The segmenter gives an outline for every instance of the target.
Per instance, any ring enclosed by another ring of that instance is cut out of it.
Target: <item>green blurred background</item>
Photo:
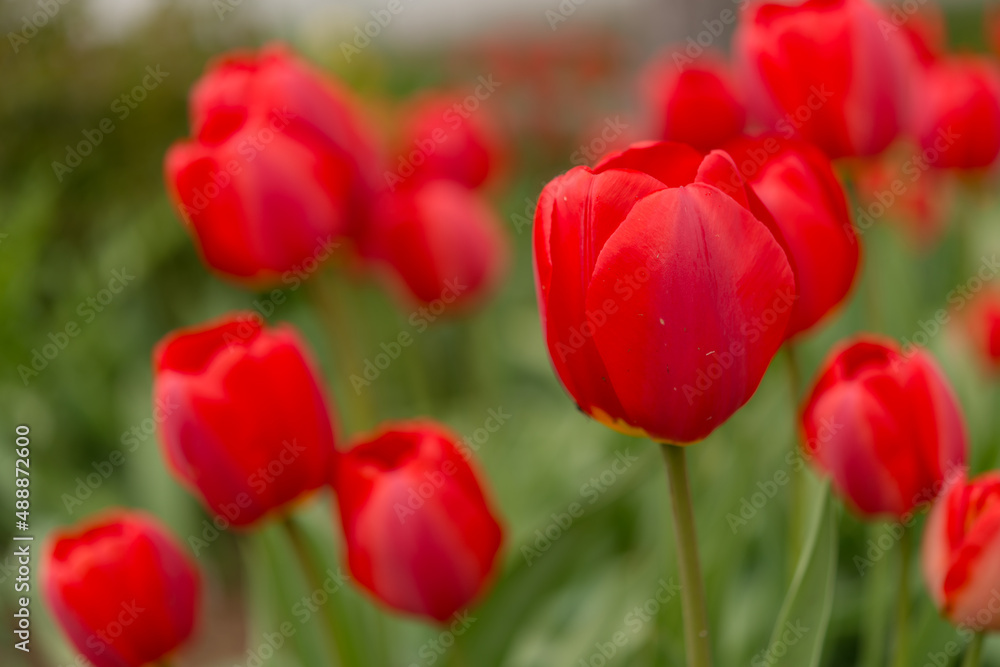
[[[363,393],[375,413],[367,417],[349,383],[343,354],[317,312],[314,289],[297,289],[268,319],[298,325],[319,358],[346,438],[386,419],[430,415],[474,440],[492,409],[511,415],[476,451],[509,529],[502,571],[455,648],[440,654],[428,645],[441,630],[382,612],[354,590],[341,591],[332,603],[347,611],[359,649],[370,665],[554,666],[599,665],[600,646],[622,630],[628,639],[608,665],[682,665],[680,598],[663,603],[649,620],[634,613],[676,575],[664,473],[655,445],[616,434],[578,414],[552,373],[538,324],[530,261],[530,215],[542,183],[570,166],[572,153],[596,137],[607,118],[632,114],[636,67],[657,47],[691,32],[725,3],[626,3],[627,13],[595,0],[552,31],[539,4],[470,36],[404,30],[403,22],[434,24],[415,4],[350,64],[338,46],[365,17],[366,6],[342,21],[309,19],[311,9],[255,11],[234,2],[220,20],[214,4],[157,6],[131,26],[107,28],[115,5],[71,0],[15,53],[8,37],[0,48],[2,140],[0,144],[0,363],[0,499],[13,509],[13,427],[22,422],[32,427],[32,532],[36,537],[116,504],[155,512],[183,539],[202,534],[206,514],[168,475],[152,431],[150,349],[169,330],[253,306],[256,295],[220,281],[207,272],[165,197],[160,165],[168,144],[187,134],[186,93],[212,55],[281,38],[357,90],[390,135],[392,110],[410,95],[431,86],[460,86],[492,71],[505,83],[493,104],[514,156],[504,182],[490,193],[516,249],[508,278],[496,298],[468,319],[435,323]],[[731,516],[779,470],[801,477],[814,494],[819,482],[787,465],[795,414],[787,358],[779,355],[752,402],[689,455],[717,665],[750,664],[767,645],[788,585],[787,485],[735,530]],[[865,268],[848,304],[798,350],[807,382],[832,344],[852,332],[869,329],[909,340],[1000,245],[995,186],[959,182],[951,225],[934,247],[918,251],[888,216],[863,234]],[[296,650],[317,651],[323,626],[320,613],[299,626],[294,604],[308,590],[276,528],[254,535],[223,533],[197,556],[208,587],[201,627],[177,665],[244,665],[265,634],[290,619],[301,631],[266,664],[297,666]],[[838,507],[839,561],[824,665],[881,667],[891,628],[899,555],[893,547],[862,575],[855,562],[887,528],[864,525]],[[929,344],[960,394],[972,431],[975,471],[998,466],[995,385],[968,352],[955,316]],[[410,308],[391,299],[380,286],[332,267],[321,277],[342,299],[343,326],[366,359],[408,327]],[[36,584],[33,588],[33,652],[14,652],[10,635],[0,643],[0,665],[79,665],[49,617]],[[922,665],[955,635],[932,608],[916,570],[912,572],[913,665]],[[324,493],[302,506],[301,520],[322,544],[332,569],[340,562],[331,498]],[[948,10],[953,43],[982,49],[980,6],[962,5]],[[115,126],[79,165],[58,179],[51,166],[107,116]],[[8,625],[14,597],[10,550],[14,518],[9,514],[0,527],[0,611]],[[36,376],[22,377],[19,369],[73,321],[81,329]],[[122,119],[114,101],[140,83],[149,65],[170,74]],[[573,502],[586,513],[530,559],[524,554]],[[17,30],[38,5],[5,1],[0,11],[4,33]],[[97,303],[116,270],[135,277],[105,305]],[[124,461],[93,489],[85,477],[108,466],[116,449]],[[618,455],[639,457],[623,474],[608,474]],[[990,640],[986,664],[1000,665],[1000,641]],[[810,615],[824,604],[818,593],[804,605]]]

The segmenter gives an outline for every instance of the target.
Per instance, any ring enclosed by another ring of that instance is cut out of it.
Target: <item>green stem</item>
[[[281,523],[310,586],[313,591],[321,589],[323,584],[321,565],[312,558],[306,542],[306,537],[291,517],[286,517]],[[329,629],[328,643],[332,646],[329,653],[335,657],[333,664],[347,667],[350,663],[343,650],[343,631],[333,608],[333,601],[328,600],[326,604],[322,605],[323,613]]]
[[[982,644],[985,636],[985,632],[978,632],[975,636],[966,652],[964,659],[962,663],[963,667],[978,667],[981,663],[981,658]]]
[[[670,491],[676,547],[681,581],[681,592],[688,667],[711,667],[709,633],[705,597],[699,562],[696,532],[686,466],[685,448],[662,443],[661,447],[666,465]]]
[[[806,518],[806,505],[804,480],[802,471],[792,471],[789,490],[790,496],[789,516],[788,563],[789,580],[793,577],[797,566],[798,558],[804,538]],[[797,454],[798,442],[798,407],[801,393],[802,377],[795,343],[788,341],[784,347],[788,362],[790,392],[794,408],[792,412],[793,425],[791,446],[793,456]]]
[[[910,531],[904,527],[904,531],[899,541],[900,561],[900,574],[896,622],[895,640],[895,656],[893,664],[896,667],[906,667],[908,663],[909,614],[911,604],[909,592],[909,588],[911,556],[912,549]]]

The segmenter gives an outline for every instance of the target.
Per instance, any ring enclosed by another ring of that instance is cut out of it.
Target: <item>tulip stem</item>
[[[966,652],[964,659],[962,663],[963,667],[978,667],[981,663],[981,652],[985,634],[984,632],[978,632],[975,636]]]
[[[312,557],[304,534],[289,515],[281,523],[305,575],[312,594],[316,591],[323,589],[322,566]],[[321,606],[329,628],[329,640],[331,655],[336,657],[334,664],[346,667],[351,664],[343,652],[342,640],[344,632],[333,608],[334,602],[329,600]]]
[[[907,667],[907,646],[909,631],[909,613],[911,604],[909,590],[911,551],[911,539],[909,530],[905,528],[899,542],[900,560],[900,573],[895,638],[895,656],[893,664],[897,667]]]
[[[676,548],[681,581],[681,592],[688,667],[711,667],[709,632],[704,589],[699,561],[696,530],[693,513],[690,489],[687,474],[685,448],[663,443],[661,446],[667,470],[671,500]]]
[[[807,505],[805,495],[804,476],[800,471],[793,471],[791,475],[790,486],[788,557],[789,580],[793,579],[797,566],[799,553],[804,540],[804,525],[806,521],[805,509]],[[789,371],[789,389],[794,408],[792,413],[793,417],[792,439],[791,444],[793,457],[797,451],[798,411],[802,382],[802,376],[796,348],[793,342],[789,341],[784,345]]]

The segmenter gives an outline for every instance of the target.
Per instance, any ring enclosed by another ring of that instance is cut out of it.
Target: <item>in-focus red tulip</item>
[[[966,320],[967,328],[972,345],[979,358],[994,372],[1000,371],[1000,291],[993,289],[987,289],[976,296],[970,305]]]
[[[798,295],[785,336],[791,337],[812,327],[844,300],[852,286],[857,272],[860,244],[849,214],[843,189],[825,155],[812,145],[801,141],[784,139],[777,136],[765,136],[758,138],[741,138],[726,144],[725,149],[733,158],[742,174],[773,216],[779,229],[794,272]]]
[[[919,347],[902,350],[892,341],[862,335],[834,349],[825,362],[805,404],[802,420],[804,451],[818,469],[831,477],[834,487],[861,514],[868,517],[883,515],[902,517],[920,505],[931,501],[940,491],[943,480],[966,466],[968,444],[964,418],[951,386],[930,355]]]
[[[46,601],[58,623],[80,653],[96,667],[139,667],[157,662],[183,645],[194,629],[200,601],[200,580],[195,564],[158,522],[142,513],[121,510],[110,512],[67,530],[56,532],[45,546],[41,564],[41,582]]]
[[[914,132],[930,164],[937,168],[968,169],[984,168],[994,163],[1000,151],[1000,67],[990,58],[971,56],[955,56],[941,59],[924,69],[921,76],[920,101],[913,115]]]
[[[641,94],[649,120],[652,136],[657,139],[685,143],[703,151],[719,148],[727,141],[740,135],[746,123],[746,110],[732,78],[728,64],[721,55],[708,51],[692,62],[686,57],[675,57],[679,52],[673,48],[658,56],[647,68],[641,80]]]
[[[269,283],[306,261],[327,258],[331,244],[355,233],[366,218],[370,196],[379,186],[379,154],[353,100],[345,90],[282,48],[274,45],[257,53],[234,51],[215,62],[191,91],[190,103],[192,138],[174,144],[165,157],[166,180],[173,202],[194,237],[206,262],[216,271],[236,279],[257,284]]]
[[[414,300],[424,305],[432,304],[442,312],[459,310],[482,301],[498,284],[507,265],[508,241],[502,225],[489,205],[474,191],[452,181],[438,180],[414,185],[384,194],[376,206],[368,234],[360,245],[362,254]]]
[[[504,166],[503,143],[488,103],[475,95],[439,94],[422,97],[401,115],[402,129],[394,163],[390,163],[384,180],[392,190],[413,181],[423,182],[440,179],[450,179],[471,188],[476,188],[498,173]]]
[[[348,565],[355,580],[385,604],[399,610],[443,621],[472,604],[489,582],[503,538],[502,528],[470,462],[468,450],[460,450],[459,439],[441,427],[425,421],[390,425],[339,455],[333,485],[337,495],[347,550]]]
[[[213,512],[236,526],[247,526],[327,483],[335,451],[332,419],[319,379],[299,334],[288,324],[265,330],[257,313],[237,313],[203,326],[173,332],[159,343],[154,352],[154,400],[160,421],[158,428],[166,458],[177,477]]]
[[[745,82],[748,106],[752,115],[768,129],[789,136],[796,134],[821,148],[831,158],[875,155],[887,147],[905,126],[916,62],[908,41],[894,30],[884,32],[881,27],[893,25],[883,11],[867,0],[807,0],[792,6],[759,2],[746,7],[734,39],[735,61],[741,69],[739,80]]]
[[[744,182],[730,156],[718,150],[705,157],[689,146],[673,143],[641,143],[606,157],[593,168],[577,167],[547,184],[540,197],[534,223],[534,261],[537,296],[548,349],[559,377],[582,411],[614,429],[681,445],[703,439],[750,399],[784,337],[795,298],[794,275],[784,250],[762,217],[771,218]]]
[[[943,615],[954,624],[964,628],[966,632],[987,630],[1000,631],[1000,615],[997,604],[1000,581],[1000,473],[992,471],[968,481],[964,471],[948,484],[933,507],[925,526],[922,547],[922,566],[925,582],[932,598]]]

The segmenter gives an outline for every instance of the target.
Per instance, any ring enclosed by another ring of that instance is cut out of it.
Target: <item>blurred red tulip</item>
[[[467,96],[439,94],[423,98],[401,115],[402,129],[395,163],[390,163],[384,178],[392,191],[411,181],[423,182],[440,179],[450,179],[471,188],[476,188],[498,173],[505,161],[502,151],[503,144],[486,100],[482,100],[474,94]]]
[[[947,228],[954,202],[953,182],[949,173],[929,168],[920,150],[915,148],[888,151],[877,159],[856,162],[851,165],[859,207],[857,211],[856,224],[858,228],[866,231],[883,219],[900,226],[917,248],[925,250],[936,244]]]
[[[957,56],[939,60],[925,69],[921,77],[921,98],[913,117],[914,133],[934,167],[970,169],[987,167],[992,164],[1000,153],[1000,66],[990,59],[972,56]]]
[[[994,6],[987,6],[985,10],[984,23],[986,34],[987,42],[994,54],[1000,56],[1000,7]]]
[[[954,624],[962,626],[968,631],[975,630],[1000,630],[1000,618],[997,593],[1000,583],[1000,473],[991,471],[968,482],[962,473],[944,490],[932,509],[924,530],[922,549],[922,563],[925,582],[932,598],[943,615]]]
[[[355,580],[385,604],[396,609],[444,621],[474,602],[488,584],[503,538],[502,529],[470,463],[468,450],[460,451],[457,438],[433,423],[418,422],[390,425],[339,456],[333,484],[338,499],[349,567]]]
[[[902,14],[896,22],[903,34],[909,41],[918,63],[925,66],[934,62],[946,51],[947,43],[947,29],[943,13],[938,5],[932,2],[927,2],[920,5],[918,11]],[[901,11],[894,7],[893,12]]]
[[[968,447],[964,418],[950,384],[926,350],[915,348],[903,352],[893,341],[861,336],[831,351],[804,406],[802,421],[805,453],[821,471],[831,476],[834,486],[860,514],[870,517],[885,514],[901,518],[921,504],[934,500],[944,479],[965,467]]]
[[[404,288],[411,298],[424,305],[431,304],[453,312],[479,302],[497,286],[507,264],[508,242],[501,223],[489,205],[475,192],[455,182],[440,180],[409,187],[384,195],[376,206],[369,232],[360,245],[362,254],[388,275],[390,279]]]
[[[808,0],[793,6],[757,2],[744,10],[734,41],[736,61],[742,69],[740,79],[746,82],[749,108],[761,123],[787,137],[798,135],[824,150],[830,158],[874,155],[885,149],[905,126],[916,60],[906,39],[893,29],[883,34],[882,26],[893,27],[889,17],[867,0]]]
[[[746,110],[738,94],[727,63],[721,55],[708,51],[693,62],[686,58],[674,59],[675,50],[669,50],[658,56],[647,68],[641,80],[641,94],[650,121],[653,138],[689,144],[702,151],[718,148],[727,141],[740,135],[746,123]]]
[[[784,242],[795,277],[798,295],[786,333],[789,338],[811,328],[844,299],[854,282],[859,260],[859,241],[853,226],[842,187],[825,155],[812,145],[796,140],[785,140],[772,135],[758,138],[743,138],[727,143],[724,148],[733,158],[742,174],[773,216]]]
[[[550,354],[560,379],[581,410],[614,429],[666,442],[691,443],[707,436],[750,398],[783,339],[795,297],[795,283],[788,259],[769,227],[750,210],[762,209],[748,191],[731,158],[718,150],[706,157],[684,144],[643,143],[607,157],[594,168],[576,167],[547,185],[540,196],[534,225],[534,261],[538,302]]]
[[[166,180],[174,205],[195,237],[205,260],[212,268],[230,277],[258,284],[271,282],[308,259],[326,259],[329,245],[356,232],[365,219],[370,196],[378,186],[379,155],[349,93],[280,47],[268,47],[258,53],[236,51],[216,61],[192,90],[190,104],[193,139],[178,142],[168,151],[165,161]]]
[[[55,618],[78,651],[97,667],[137,667],[158,662],[183,644],[194,630],[200,597],[200,580],[196,567],[188,556],[160,524],[144,514],[130,511],[114,511],[68,530],[56,532],[45,547],[41,565],[41,581],[46,601]]]
[[[969,335],[975,351],[983,362],[994,372],[1000,371],[1000,291],[993,289],[987,289],[976,296],[970,305],[966,320]]]
[[[256,313],[242,313],[195,328],[173,332],[158,344],[154,352],[154,399],[163,417],[158,430],[169,464],[178,478],[197,494],[209,509],[235,526],[247,526],[261,519],[266,513],[280,510],[297,498],[326,484],[335,450],[331,417],[317,374],[297,333],[288,324],[266,331]]]

